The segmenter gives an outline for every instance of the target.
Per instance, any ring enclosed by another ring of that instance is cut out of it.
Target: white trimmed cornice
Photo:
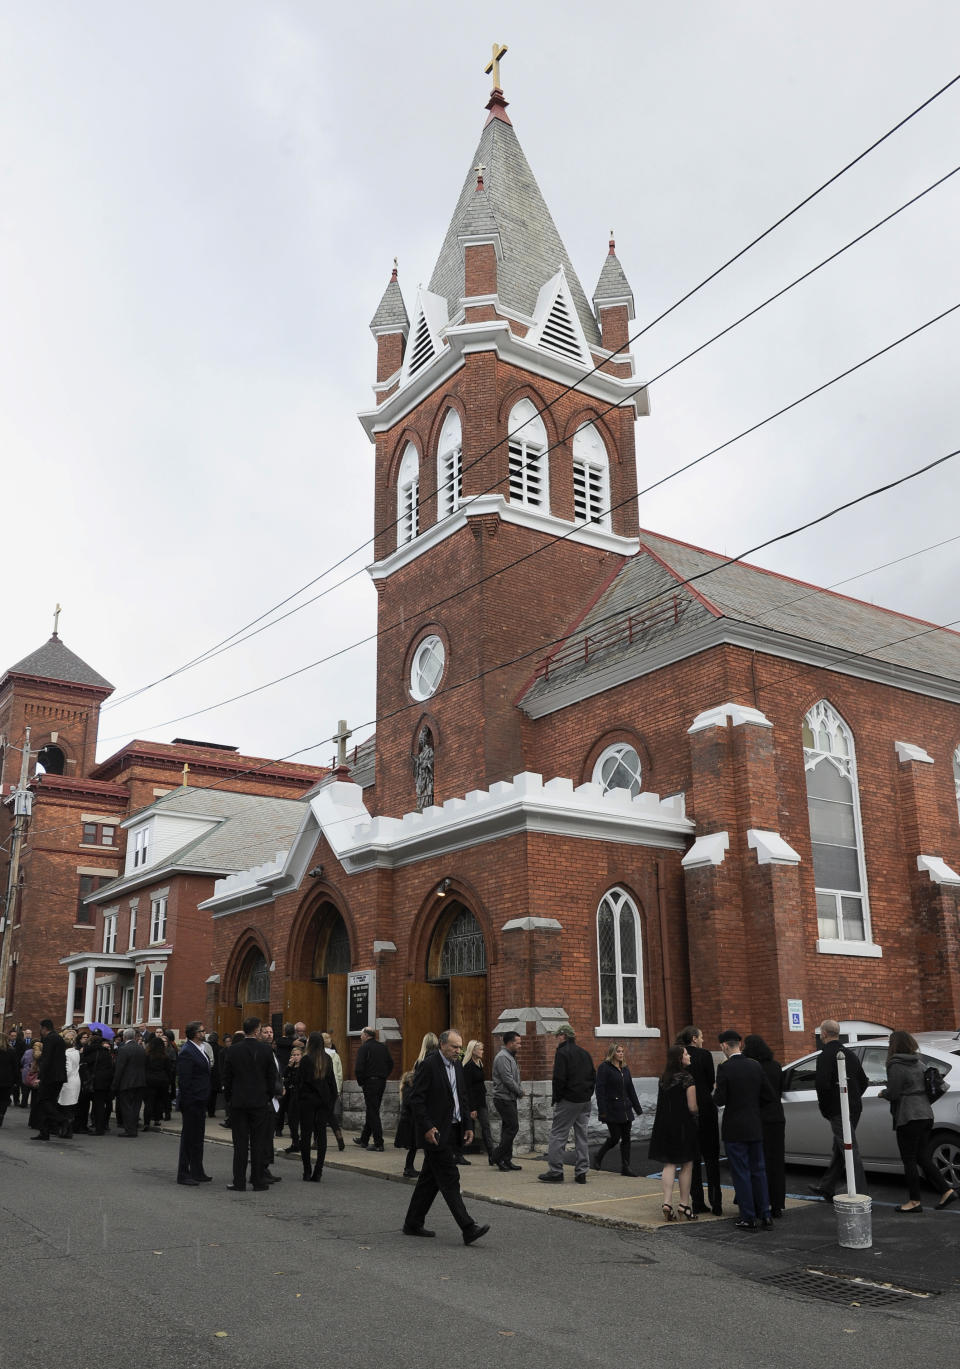
[[[382,560],[368,567],[368,573],[375,582],[386,578],[466,526],[469,518],[496,516],[502,522],[534,530],[558,538],[630,558],[639,550],[639,539],[620,536],[593,523],[575,523],[519,503],[511,503],[500,494],[485,494],[472,497],[467,496],[453,513],[426,529],[410,542],[404,544]]]
[[[922,873],[927,873],[933,883],[940,885],[956,886],[960,885],[960,876],[940,857],[922,854],[917,856],[917,868]]]
[[[756,851],[758,865],[798,865],[801,860],[800,855],[776,832],[758,829],[747,829],[747,847]]]
[[[687,733],[692,734],[715,727],[725,727],[729,721],[735,727],[749,724],[772,728],[772,724],[763,713],[754,708],[732,702],[727,702],[698,714]]]
[[[926,764],[934,764],[934,759],[920,746],[899,741],[893,743],[900,763],[908,763],[914,761]]]
[[[685,870],[701,868],[709,866],[715,867],[721,865],[729,848],[729,834],[726,830],[698,837],[680,863]]]

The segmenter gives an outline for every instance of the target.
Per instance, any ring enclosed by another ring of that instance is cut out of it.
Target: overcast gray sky
[[[355,413],[371,406],[376,348],[366,328],[397,256],[408,309],[430,273],[483,124],[492,40],[510,45],[501,73],[515,128],[589,297],[613,226],[642,326],[960,71],[960,5],[863,0],[793,3],[532,3],[481,7],[212,0],[27,4],[1,0],[0,22],[0,449],[4,463],[5,666],[43,643],[59,600],[63,640],[126,694],[203,652],[365,542],[372,532],[372,452]],[[807,283],[651,389],[652,415],[637,426],[640,486],[702,453],[960,300],[959,175]],[[960,311],[809,403],[640,501],[640,524],[732,555],[960,445],[957,406]],[[237,744],[244,752],[277,757],[330,736],[342,714],[359,726],[374,718],[374,649],[369,643],[238,704],[157,727],[340,650],[375,630],[375,592],[363,574],[268,632],[102,715],[102,757],[134,735],[162,741],[181,735]],[[636,346],[639,374],[652,375],[960,163],[960,84]],[[958,461],[752,559],[801,578],[828,585],[958,535]],[[960,540],[844,585],[844,591],[940,623],[959,618]],[[310,594],[371,559],[368,545]],[[301,759],[327,761],[327,743]]]

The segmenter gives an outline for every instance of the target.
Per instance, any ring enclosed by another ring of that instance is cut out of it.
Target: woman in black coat
[[[774,1100],[761,1106],[764,1157],[772,1216],[777,1219],[782,1216],[786,1198],[785,1163],[785,1117],[781,1099],[782,1089],[782,1066],[774,1059],[771,1049],[760,1035],[748,1035],[743,1042],[742,1055],[758,1062],[771,1085],[774,1095]]]
[[[493,1139],[490,1127],[483,1065],[484,1043],[478,1040],[471,1040],[468,1045],[463,1057],[463,1069],[470,1114],[476,1123],[473,1129],[476,1138],[479,1132],[491,1166],[495,1163],[493,1159],[494,1149]]]
[[[153,1123],[154,1129],[159,1130],[169,1094],[170,1078],[165,1039],[157,1033],[152,1039],[146,1054],[146,1089],[144,1098],[143,1131],[148,1133]]]
[[[298,1066],[296,1083],[300,1109],[300,1142],[304,1181],[320,1182],[326,1153],[328,1125],[333,1125],[334,1110],[338,1094],[332,1063],[326,1052],[322,1031],[310,1032],[307,1051]],[[311,1143],[316,1138],[317,1157],[312,1170],[310,1165]]]
[[[109,1121],[114,1070],[114,1054],[109,1041],[105,1040],[100,1032],[96,1031],[92,1035],[92,1039],[96,1044],[97,1050],[92,1062],[91,1073],[92,1099],[92,1118],[95,1135],[102,1135],[109,1130]]]
[[[621,1175],[628,1177],[638,1177],[630,1168],[631,1142],[631,1127],[634,1116],[642,1114],[642,1108],[637,1097],[630,1071],[625,1062],[625,1051],[622,1045],[616,1044],[611,1046],[597,1073],[595,1087],[599,1120],[608,1127],[608,1135],[593,1161],[593,1169],[600,1170],[607,1152],[620,1145]]]

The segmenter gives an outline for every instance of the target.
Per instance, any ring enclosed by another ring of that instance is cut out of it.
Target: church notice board
[[[376,971],[352,971],[347,976],[347,1036],[359,1036],[365,1027],[375,1025],[376,1011]]]

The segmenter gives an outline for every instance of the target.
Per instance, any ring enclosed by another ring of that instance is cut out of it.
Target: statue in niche
[[[434,759],[435,751],[432,733],[429,727],[425,726],[420,731],[417,742],[417,752],[414,763],[417,804],[417,810],[422,811],[434,803]]]

